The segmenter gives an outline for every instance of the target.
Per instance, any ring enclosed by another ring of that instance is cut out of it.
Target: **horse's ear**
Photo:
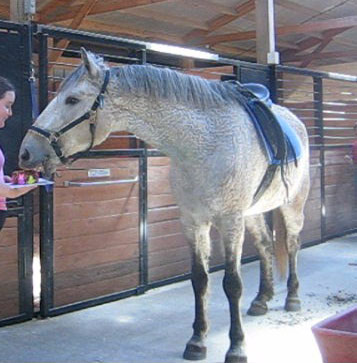
[[[90,76],[95,77],[97,77],[99,74],[99,68],[96,62],[96,60],[95,56],[91,53],[86,51],[87,50],[83,47],[81,47],[81,57],[84,64]]]

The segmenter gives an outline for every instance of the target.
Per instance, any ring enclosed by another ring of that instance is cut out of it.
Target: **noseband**
[[[97,111],[98,107],[102,108],[103,104],[104,94],[106,91],[110,76],[110,71],[106,69],[104,81],[102,85],[101,90],[99,94],[96,98],[90,110],[80,117],[71,122],[58,131],[49,131],[32,125],[29,129],[42,136],[47,139],[54,150],[57,156],[63,164],[66,164],[70,158],[76,159],[80,156],[88,152],[92,148],[95,139],[96,123],[95,121],[90,123],[91,142],[89,147],[85,151],[77,153],[68,157],[64,156],[58,141],[63,134],[75,127],[84,121],[90,119],[93,113]]]

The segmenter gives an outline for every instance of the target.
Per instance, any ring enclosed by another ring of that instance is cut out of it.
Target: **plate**
[[[40,186],[53,185],[54,183],[54,182],[43,178],[39,178],[39,180],[37,183],[29,184],[22,184],[24,185],[16,184],[6,183],[10,188],[14,189],[26,187],[31,186]]]

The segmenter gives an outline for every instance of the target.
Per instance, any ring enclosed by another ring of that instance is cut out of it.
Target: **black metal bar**
[[[278,84],[277,75],[277,69],[275,65],[271,65],[270,67],[269,65],[269,85],[270,97],[273,103],[278,103],[277,95],[278,91],[277,82]]]
[[[41,290],[40,313],[41,317],[47,317],[54,304],[54,267],[53,260],[54,262],[53,229],[53,186],[42,186],[40,189],[40,251],[41,273]]]
[[[48,104],[48,45],[48,38],[46,34],[40,33],[37,35],[39,43],[39,112],[42,112]]]
[[[23,26],[23,24],[16,23],[8,21],[2,20],[0,20],[0,28],[2,28],[6,30],[10,30],[21,31],[21,29]]]
[[[296,74],[301,75],[309,76],[317,78],[324,78],[328,79],[344,81],[353,82],[357,82],[357,77],[353,76],[335,73],[319,71],[309,70],[311,69],[305,69],[289,66],[283,66],[280,65],[276,66],[278,71],[279,71]]]
[[[321,167],[320,172],[321,199],[321,211],[320,209],[321,217],[321,239],[324,240],[326,235],[326,215],[325,192],[325,163],[324,132],[323,109],[323,83],[322,78],[318,77],[314,77],[313,81],[315,113],[314,111],[315,124],[319,129],[320,138],[319,143],[322,147],[320,149],[320,163]]]
[[[146,43],[138,41],[134,41],[127,39],[117,37],[91,33],[77,30],[60,28],[54,27],[49,26],[39,25],[37,30],[41,33],[44,33],[50,36],[58,38],[65,38],[69,40],[74,40],[89,43],[110,45],[111,46],[117,48],[141,49],[146,49]]]
[[[139,263],[140,285],[138,289],[138,293],[142,293],[146,291],[148,283],[148,242],[147,227],[148,205],[148,169],[147,165],[148,163],[147,154],[144,149],[144,154],[140,157],[139,162],[139,244],[139,254],[140,258]]]
[[[23,196],[24,205],[23,214],[19,215],[18,220],[19,225],[18,228],[18,240],[19,248],[18,246],[19,262],[19,284],[20,296],[24,295],[20,300],[20,312],[26,314],[30,319],[33,315],[33,270],[32,266],[33,260],[33,230],[34,232],[33,223],[33,193],[29,193]]]
[[[108,295],[102,296],[88,300],[78,302],[58,307],[54,307],[48,310],[47,318],[48,317],[59,315],[91,307],[100,305],[106,303],[113,302],[125,298],[139,294],[138,293],[138,288],[132,289]]]

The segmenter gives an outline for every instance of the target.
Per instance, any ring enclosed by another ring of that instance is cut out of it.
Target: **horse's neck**
[[[211,136],[207,123],[207,119],[200,117],[193,111],[183,106],[170,104],[169,102],[150,102],[147,100],[143,99],[133,104],[135,118],[130,119],[128,123],[128,131],[132,133],[149,144],[165,153],[172,158],[181,159],[189,159],[194,157],[200,152],[200,148],[209,142]]]

